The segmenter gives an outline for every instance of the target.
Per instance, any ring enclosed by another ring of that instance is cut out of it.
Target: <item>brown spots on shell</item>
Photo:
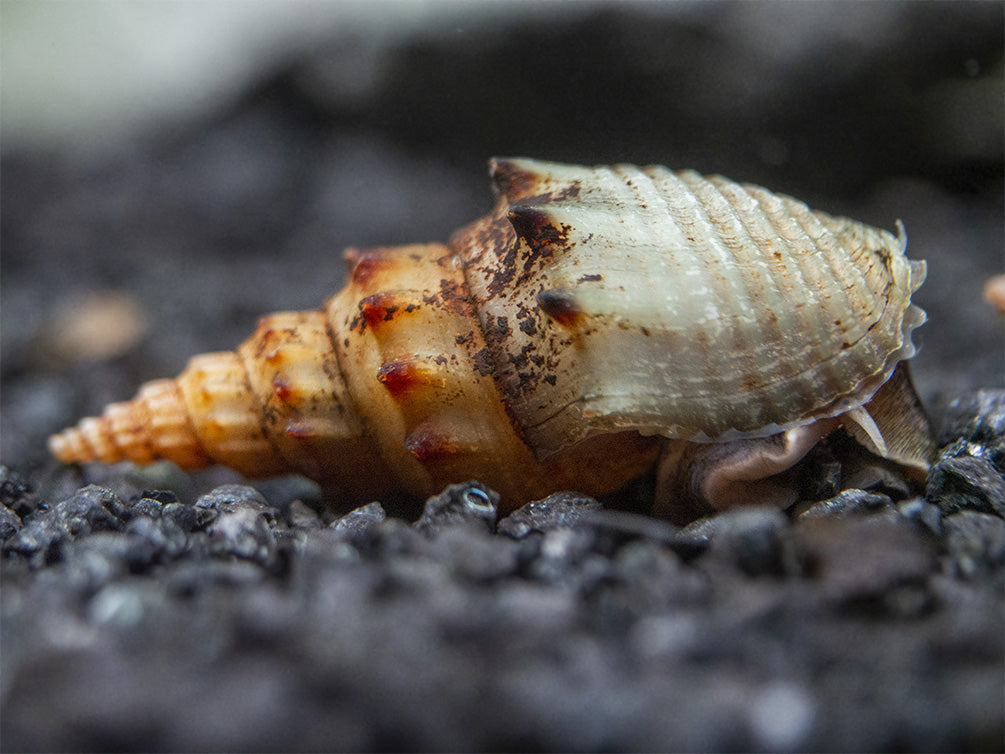
[[[491,274],[487,288],[488,295],[493,298],[506,292],[516,275],[516,263],[519,244],[514,241],[509,243],[506,247],[506,253],[498,267],[490,268]]]
[[[581,325],[586,315],[574,292],[567,289],[556,288],[542,291],[537,295],[536,300],[539,307],[551,320],[563,327],[570,329],[575,329]]]
[[[387,258],[379,251],[373,250],[347,249],[344,254],[345,261],[350,265],[352,283],[364,289],[369,286],[378,274],[394,266],[396,262]]]
[[[509,336],[511,332],[508,322],[507,316],[498,316],[493,319],[488,321],[485,328],[487,336],[500,340]]]
[[[494,370],[494,364],[491,352],[487,347],[481,349],[473,355],[473,366],[478,373],[483,376],[489,376]]]
[[[603,276],[600,274],[588,274],[580,277],[577,281],[577,283],[592,282],[599,282],[603,280]]]
[[[420,387],[439,386],[444,382],[443,378],[427,365],[414,359],[403,359],[385,363],[378,369],[377,378],[387,389],[391,394],[396,396]]]
[[[440,288],[439,293],[440,305],[449,311],[461,316],[469,316],[474,310],[466,285],[461,282],[444,278],[440,280]]]
[[[259,320],[253,355],[256,359],[260,359],[271,365],[281,364],[284,360],[282,347],[288,344],[296,344],[300,342],[299,332],[293,327],[277,328],[269,326],[270,318],[263,317]]]
[[[404,448],[422,463],[434,462],[449,459],[460,453],[463,449],[448,436],[436,427],[426,423],[416,428],[404,438]]]
[[[519,237],[526,241],[532,250],[537,250],[554,245],[567,245],[569,234],[572,229],[570,225],[558,222],[548,210],[537,207],[524,205],[513,205],[506,216]]]
[[[392,293],[382,292],[365,297],[359,301],[359,309],[367,325],[373,328],[384,322],[388,322],[392,320],[395,313],[398,309],[396,298]]]
[[[514,161],[502,158],[492,158],[489,162],[489,173],[497,192],[501,195],[512,199],[519,196],[523,196],[535,191],[541,177],[539,173],[520,168]]]
[[[380,292],[363,298],[359,301],[358,306],[363,322],[371,328],[377,328],[393,320],[397,314],[402,313],[410,314],[418,309],[420,304],[392,292]],[[354,330],[362,323],[358,316],[352,322],[349,329]]]
[[[278,399],[284,403],[288,403],[294,395],[295,387],[288,379],[281,377],[276,377],[272,383],[274,393]]]

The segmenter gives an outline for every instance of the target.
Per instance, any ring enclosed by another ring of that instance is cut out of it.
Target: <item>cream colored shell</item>
[[[898,361],[914,355],[910,332],[926,318],[909,299],[925,278],[925,264],[905,258],[905,237],[809,209],[803,202],[753,186],[656,166],[577,167],[526,160],[495,160],[491,169],[502,196],[494,214],[454,236],[509,405],[532,447],[544,454],[594,433],[628,429],[699,441],[767,435],[863,405],[889,376]],[[507,239],[504,216],[522,237]],[[495,243],[484,243],[490,227],[501,235]]]
[[[925,317],[909,300],[924,278],[924,264],[904,257],[904,238],[842,218],[834,218],[761,188],[659,167],[579,167],[522,159],[491,161],[499,201],[492,213],[457,232],[449,243],[347,252],[351,280],[319,311],[270,314],[236,351],[195,357],[177,379],[151,382],[133,399],[50,439],[50,450],[64,462],[171,459],[186,469],[222,462],[251,477],[296,470],[322,482],[343,507],[397,491],[422,498],[450,483],[475,477],[502,492],[504,509],[564,488],[600,495],[653,467],[667,438],[707,442],[764,436],[856,409],[868,401],[901,361],[914,355],[911,332]]]

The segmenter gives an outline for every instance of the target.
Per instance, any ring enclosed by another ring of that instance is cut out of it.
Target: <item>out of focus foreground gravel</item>
[[[333,3],[307,34],[273,44],[189,18],[190,35],[215,34],[214,56],[200,58],[197,44],[171,52],[172,74],[126,102],[88,93],[87,69],[67,39],[120,51],[125,30],[144,77],[140,48],[158,49],[156,34],[85,10],[117,4],[9,3],[1,7],[5,78],[4,135],[0,157],[0,416],[0,747],[3,751],[616,750],[1001,750],[1005,741],[1005,432],[1002,318],[980,295],[986,279],[1002,272],[1002,63],[1005,7],[998,3],[908,3],[492,4],[373,4],[392,19],[366,16],[364,5]],[[568,493],[531,504],[498,521],[491,492],[466,484],[432,499],[421,518],[379,503],[339,516],[321,509],[317,488],[294,477],[249,484],[224,469],[186,475],[164,466],[60,468],[45,455],[46,435],[133,393],[143,380],[176,374],[191,354],[236,346],[266,311],[314,307],[343,284],[342,248],[442,239],[491,204],[484,160],[493,153],[597,164],[624,161],[696,168],[790,193],[821,209],[891,228],[904,220],[911,258],[928,259],[929,279],[916,298],[929,315],[913,374],[937,429],[941,455],[922,489],[874,466],[843,466],[823,447],[804,500],[792,511],[738,510],[680,528]],[[76,98],[47,100],[47,65],[23,66],[37,50],[56,50],[63,82],[77,82]],[[47,7],[52,25],[16,61],[18,23]],[[189,93],[182,115],[163,104]]]

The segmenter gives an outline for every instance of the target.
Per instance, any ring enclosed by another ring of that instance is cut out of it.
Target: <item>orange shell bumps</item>
[[[499,199],[493,212],[439,243],[345,252],[352,272],[346,286],[318,311],[277,313],[262,318],[255,332],[236,351],[196,356],[177,379],[148,383],[136,397],[51,438],[51,452],[63,462],[171,460],[188,470],[219,462],[252,477],[295,471],[319,481],[341,506],[399,491],[422,499],[450,482],[476,478],[500,491],[505,509],[565,488],[597,495],[613,490],[679,451],[680,441],[724,444],[778,437],[808,427],[832,428],[840,415],[872,449],[907,463],[924,453],[892,453],[866,404],[914,350],[910,334],[926,317],[910,300],[926,275],[924,263],[906,259],[904,236],[810,210],[805,204],[758,187],[661,167],[580,167],[523,159],[494,159],[490,164]]]

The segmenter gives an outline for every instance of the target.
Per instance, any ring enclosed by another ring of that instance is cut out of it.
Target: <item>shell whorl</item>
[[[888,232],[811,210],[799,201],[757,187],[655,166],[578,167],[511,158],[492,163],[499,199],[495,212],[455,235],[484,322],[506,318],[511,330],[493,343],[499,377],[512,411],[538,453],[568,446],[593,433],[629,428],[676,438],[703,441],[767,435],[863,405],[891,374],[897,362],[912,355],[911,332],[925,317],[909,298],[924,279],[924,265],[904,257],[904,240]]]

